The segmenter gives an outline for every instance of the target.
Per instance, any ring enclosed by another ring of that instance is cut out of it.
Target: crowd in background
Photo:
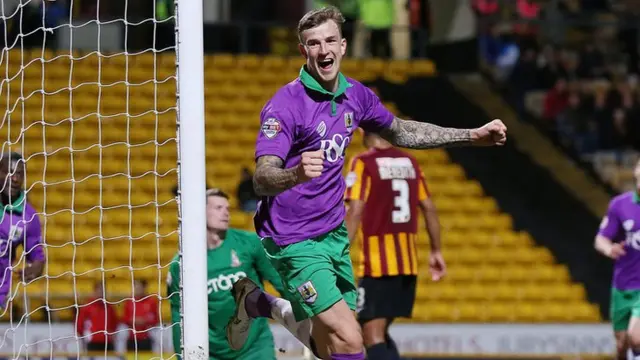
[[[509,21],[501,19],[481,23],[480,47],[482,59],[496,82],[508,89],[509,99],[517,110],[521,118],[533,113],[537,115],[539,124],[564,145],[580,155],[589,155],[600,150],[622,151],[628,149],[640,150],[640,96],[637,88],[639,64],[638,41],[639,22],[627,21],[637,15],[637,8],[628,3],[605,0],[561,0],[555,1],[517,0]],[[477,1],[476,11],[501,11],[487,6],[491,0]],[[598,25],[585,26],[579,20],[590,19]],[[545,21],[543,28],[539,20]]]

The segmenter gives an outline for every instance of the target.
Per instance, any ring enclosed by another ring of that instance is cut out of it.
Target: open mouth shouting
[[[334,59],[330,58],[325,58],[317,61],[319,68],[324,72],[329,72],[332,70],[334,63]]]

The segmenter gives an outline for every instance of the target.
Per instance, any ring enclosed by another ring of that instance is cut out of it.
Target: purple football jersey
[[[11,205],[2,205],[2,210],[0,214],[0,269],[2,272],[2,279],[0,283],[0,307],[6,306],[6,297],[10,290],[12,273],[11,266],[14,259],[16,250],[20,245],[24,246],[25,255],[28,262],[44,260],[44,251],[42,243],[42,236],[39,216],[35,210],[27,201],[23,192],[18,199]]]
[[[617,196],[610,202],[608,210],[602,221],[600,226],[599,235],[603,236],[609,239],[613,242],[624,242],[624,247],[626,254],[617,259],[614,264],[613,287],[619,290],[636,290],[640,289],[640,200],[635,192],[628,192]]]
[[[346,149],[351,141],[354,130],[360,127],[367,131],[378,132],[390,126],[394,117],[383,105],[375,94],[361,83],[339,74],[339,88],[334,94],[325,90],[302,68],[299,78],[281,88],[264,107],[261,113],[261,131],[258,135],[255,156],[275,155],[283,159],[285,168],[290,168],[299,164],[302,153],[322,149],[324,153],[324,168],[321,176],[287,190],[277,195],[262,198],[254,219],[256,230],[261,237],[272,237],[275,243],[282,246],[322,235],[339,226],[344,221],[345,211],[343,200],[345,185],[342,173]]]

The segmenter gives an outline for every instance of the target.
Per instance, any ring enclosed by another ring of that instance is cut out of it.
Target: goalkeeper
[[[208,311],[209,333],[209,360],[237,359],[242,360],[276,360],[273,337],[266,318],[257,319],[251,329],[246,344],[238,351],[232,350],[228,344],[225,331],[227,323],[236,310],[235,300],[230,290],[233,283],[246,276],[258,284],[267,279],[281,294],[283,292],[280,277],[266,257],[257,234],[229,228],[230,217],[228,195],[217,189],[209,189],[207,193],[207,206],[206,210],[207,224]],[[171,263],[167,280],[172,315],[174,351],[179,354],[181,350],[180,308],[181,302],[179,295],[180,271],[178,254]]]

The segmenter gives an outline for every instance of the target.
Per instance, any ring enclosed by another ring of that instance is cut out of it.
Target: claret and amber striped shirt
[[[360,200],[365,201],[360,230],[361,247],[360,262],[357,272],[358,277],[366,276],[373,277],[405,275],[418,275],[418,260],[416,244],[418,222],[418,204],[429,197],[428,189],[417,162],[413,156],[396,148],[374,149],[359,155],[352,159],[346,181],[347,187],[345,200]]]

